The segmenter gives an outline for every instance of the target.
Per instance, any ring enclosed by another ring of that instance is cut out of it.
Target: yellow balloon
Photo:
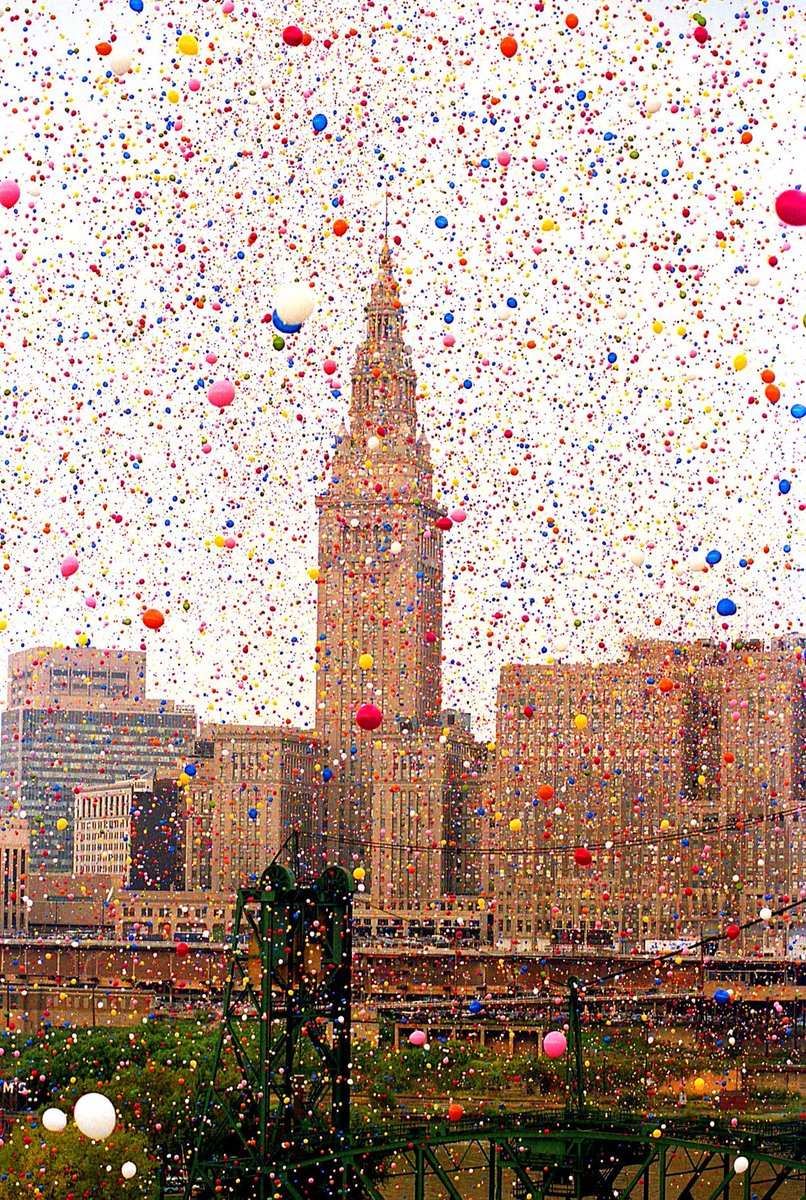
[[[179,99],[179,92],[175,89],[170,89],[167,93],[167,98],[170,103],[177,103]]]
[[[223,548],[225,545],[225,538],[219,534],[214,539],[214,543],[216,547]]]
[[[180,53],[190,56],[198,55],[199,47],[198,39],[194,35],[188,34],[183,34],[178,38],[177,47]]]
[[[57,830],[62,831],[66,829],[68,824],[67,820],[64,818],[59,818],[56,823]]]
[[[361,882],[365,877],[366,873],[364,867],[356,867],[353,872],[353,877],[357,882]]]
[[[663,819],[660,824],[661,830],[668,830],[670,827],[670,823],[668,819]]]
[[[359,665],[363,671],[371,669],[374,663],[374,659],[372,655],[368,653],[362,653],[359,658]]]
[[[736,355],[733,361],[733,365],[736,370],[742,370],[746,368],[748,361],[746,357],[742,352],[741,354]]]
[[[522,827],[522,823],[520,819],[514,817],[509,823],[509,828],[513,833],[517,833],[521,831]]]
[[[317,581],[319,578],[319,571],[317,567],[312,567],[308,569],[307,573],[309,577],[312,581]]]
[[[180,773],[177,781],[178,785],[184,787],[190,783],[190,778],[184,771]]]
[[[79,634],[77,638],[78,645],[82,647],[87,645],[89,641],[89,637],[85,634]]]
[[[588,719],[586,715],[582,714],[577,714],[574,719],[574,724],[577,730],[585,730],[588,726]]]
[[[659,320],[655,320],[652,325],[653,330],[657,335],[663,331],[663,324]]]
[[[694,1087],[696,1092],[700,1093],[705,1090],[705,1081],[701,1077],[697,1077],[694,1081]]]
[[[0,618],[0,631],[6,631],[8,624],[6,618]]]

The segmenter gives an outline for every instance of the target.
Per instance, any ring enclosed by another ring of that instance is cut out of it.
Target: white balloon
[[[135,1176],[137,1169],[135,1163],[128,1161],[121,1166],[121,1174],[124,1179],[130,1179]]]
[[[57,1108],[49,1108],[42,1114],[42,1123],[44,1128],[51,1132],[59,1132],[63,1131],[67,1123],[67,1116],[63,1111]]]
[[[619,320],[625,320],[628,315],[628,310],[625,306],[621,305],[616,307],[615,314]]]
[[[380,444],[380,439],[376,436],[373,435],[368,438],[367,443],[367,447],[369,451],[375,451],[379,448]]]
[[[678,577],[684,576],[688,571],[688,567],[686,563],[682,562],[675,563],[672,568],[674,574]]]
[[[115,45],[107,59],[107,64],[110,70],[116,75],[124,75],[131,67],[133,59],[133,52],[126,47]]]
[[[754,287],[758,286],[760,282],[760,276],[756,274],[753,274],[747,277],[747,282],[749,286]]]
[[[633,550],[629,552],[629,560],[634,566],[639,567],[643,565],[644,561],[644,554],[639,550]]]
[[[91,1092],[80,1097],[74,1108],[74,1119],[81,1133],[93,1140],[103,1140],[110,1136],[116,1125],[116,1114],[114,1106],[108,1098],[98,1092]]]
[[[280,319],[284,324],[293,325],[301,324],[310,316],[316,305],[316,297],[312,290],[306,284],[294,283],[287,283],[278,287],[275,296],[275,309]]]
[[[658,98],[652,98],[647,101],[646,108],[647,113],[653,114],[659,111],[662,106],[662,101]]]
[[[734,1162],[733,1167],[735,1174],[740,1175],[745,1173],[749,1166],[749,1160],[744,1156],[738,1156]]]
[[[763,907],[760,911],[759,915],[762,921],[769,921],[772,916],[772,910],[768,907]]]
[[[560,654],[564,653],[568,648],[569,643],[567,638],[561,638],[555,638],[553,642],[554,651]]]
[[[605,250],[601,250],[596,253],[599,263],[604,263],[610,258],[610,253]]]
[[[401,543],[397,541],[391,543],[390,550],[393,555],[397,555],[401,552],[403,547]]]

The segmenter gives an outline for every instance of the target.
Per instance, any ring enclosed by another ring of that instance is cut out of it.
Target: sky
[[[0,12],[0,179],[19,183],[19,202],[0,211],[0,350],[3,366],[0,652],[53,643],[148,649],[150,692],[193,704],[203,719],[313,724],[316,531],[314,497],[326,487],[324,455],[348,409],[350,369],[383,232],[384,196],[418,381],[418,412],[433,449],[436,498],[469,514],[445,536],[444,704],[471,711],[478,734],[493,733],[496,682],[503,662],[618,655],[625,639],[804,635],[803,476],[806,228],[783,224],[775,212],[780,193],[806,185],[805,62],[794,5],[781,3],[567,4],[321,4],[253,5],[234,0],[171,3],[52,0]],[[311,287],[317,303],[300,330],[275,350],[270,316],[279,286],[295,280]],[[220,411],[208,401],[208,387],[225,378],[236,386],[233,404]],[[159,631],[141,622],[150,607],[166,617]],[[293,25],[310,44],[286,45],[282,32]],[[182,35],[197,39],[198,53],[182,52]],[[737,607],[729,619],[716,613],[725,598]],[[60,567],[71,555],[79,568],[66,579]]]

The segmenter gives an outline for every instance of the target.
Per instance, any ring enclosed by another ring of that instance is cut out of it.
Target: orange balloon
[[[502,54],[507,58],[511,58],[517,53],[518,45],[515,39],[510,36],[505,36],[500,43],[500,49]]]
[[[775,372],[768,368],[761,371],[761,377],[762,381],[766,384],[773,383],[775,379]]]
[[[667,678],[662,678],[659,682],[658,686],[660,691],[665,694],[670,692],[673,689],[674,685],[672,680]]]
[[[765,388],[765,397],[772,403],[777,403],[781,395],[780,390],[775,384],[769,383]]]
[[[159,630],[164,623],[165,617],[159,610],[153,609],[147,609],[142,618],[144,626],[152,630]]]
[[[552,786],[547,784],[542,784],[538,789],[538,796],[541,801],[548,801],[554,798],[554,790]]]
[[[578,25],[579,21],[577,16],[573,14],[568,14],[565,19],[566,26],[570,29],[575,29]]]
[[[347,232],[348,224],[346,220],[342,218],[337,218],[333,224],[333,233],[337,236],[342,236]]]

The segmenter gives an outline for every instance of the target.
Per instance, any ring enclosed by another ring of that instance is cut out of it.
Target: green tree
[[[37,1118],[16,1124],[9,1138],[0,1147],[0,1195],[11,1200],[30,1196],[38,1200],[92,1200],[96,1197],[114,1197],[118,1200],[156,1200],[158,1192],[156,1164],[150,1156],[142,1136],[119,1127],[103,1143],[86,1139],[72,1123],[61,1133],[51,1133],[43,1129]],[[132,1161],[138,1169],[136,1175],[127,1181],[121,1174],[121,1166]]]

